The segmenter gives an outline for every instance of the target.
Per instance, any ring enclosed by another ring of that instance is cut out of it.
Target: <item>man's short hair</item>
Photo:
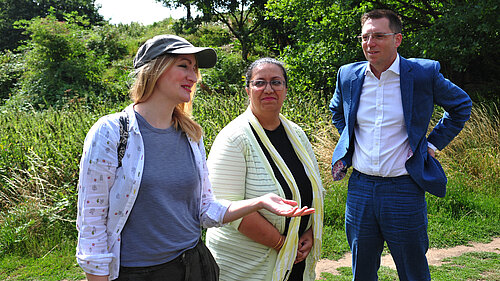
[[[370,11],[362,15],[361,20],[361,26],[363,26],[365,22],[369,19],[374,19],[387,18],[389,21],[389,26],[392,31],[396,33],[401,33],[402,29],[402,22],[400,16],[391,10],[383,9],[377,9]]]

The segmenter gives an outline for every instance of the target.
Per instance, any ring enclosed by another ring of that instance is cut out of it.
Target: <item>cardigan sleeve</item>
[[[200,164],[201,180],[202,180],[201,187],[201,198],[200,219],[201,223],[204,228],[215,227],[219,227],[223,225],[223,221],[225,214],[231,203],[230,201],[226,200],[217,200],[214,195],[212,186],[208,176],[208,170],[206,158],[206,154],[205,149],[203,143],[203,138],[193,147],[197,148],[197,153],[194,154],[198,156],[197,162]]]
[[[247,172],[242,140],[238,138],[234,138],[228,134],[228,129],[222,131],[216,138],[212,146],[208,159],[209,178],[213,188],[215,195],[218,200],[222,199],[232,201],[245,200],[246,171]],[[236,229],[238,229],[241,219],[239,219],[229,224]]]
[[[78,188],[77,224],[78,234],[78,241],[76,257],[79,264],[85,272],[97,275],[109,275],[109,265],[113,257],[112,253],[110,253],[107,241],[107,229],[106,225],[109,205],[109,190],[114,182],[117,158],[116,147],[118,141],[115,137],[114,129],[106,123],[102,117],[90,130],[85,140],[80,165],[80,170]]]

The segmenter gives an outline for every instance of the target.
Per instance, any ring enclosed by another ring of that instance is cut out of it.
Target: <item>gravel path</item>
[[[427,253],[427,257],[429,265],[440,266],[444,258],[460,256],[461,255],[468,252],[494,252],[500,254],[500,237],[493,238],[493,241],[489,243],[471,243],[467,246],[459,246],[451,248],[439,249],[429,249]],[[319,261],[316,267],[316,273],[318,279],[321,272],[325,272],[338,275],[337,268],[342,267],[351,267],[351,254],[347,253],[344,257],[336,261],[332,260],[323,259]],[[382,257],[381,264],[383,266],[389,267],[393,269],[396,269],[395,265],[391,256],[387,255]]]

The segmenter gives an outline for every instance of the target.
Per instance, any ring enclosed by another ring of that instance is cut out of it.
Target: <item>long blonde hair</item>
[[[130,97],[133,101],[136,104],[144,102],[150,98],[152,94],[157,81],[161,75],[163,73],[173,65],[176,59],[175,55],[166,54],[156,58],[136,70],[136,78],[130,90]],[[192,103],[196,87],[196,82],[191,89],[191,97],[189,102],[178,104],[174,109],[172,119],[174,127],[177,131],[179,129],[186,133],[189,137],[196,141],[201,139],[203,132],[201,126],[192,119]],[[196,69],[197,77],[200,81],[201,75],[199,69]]]

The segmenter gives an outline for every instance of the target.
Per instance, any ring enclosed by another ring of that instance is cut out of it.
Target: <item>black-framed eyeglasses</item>
[[[273,80],[269,81],[263,80],[252,80],[251,79],[250,84],[254,89],[258,90],[262,90],[266,88],[268,83],[269,85],[270,83],[271,88],[278,91],[284,89],[286,82],[283,80]]]
[[[380,41],[384,40],[387,36],[399,34],[399,32],[387,33],[376,32],[374,33],[367,33],[357,36],[359,42],[367,42],[370,38],[370,36],[372,40]]]

